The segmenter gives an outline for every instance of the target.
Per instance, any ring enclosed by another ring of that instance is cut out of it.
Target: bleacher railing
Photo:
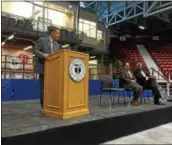
[[[32,58],[27,57],[29,56],[16,56],[2,55],[1,64],[1,78],[19,79],[37,79],[38,77],[38,76],[35,72],[34,63],[34,59]]]
[[[1,78],[4,79],[38,79],[39,76],[38,75],[35,71],[35,61],[34,57],[32,58],[31,58],[24,56],[16,56],[2,55],[1,66]],[[121,71],[121,69],[113,68],[91,68],[90,66],[89,71],[89,79],[98,80],[100,74],[103,75],[113,75],[114,79],[118,79]],[[166,83],[167,90],[167,94],[172,95],[172,74],[172,70],[170,70],[168,74],[168,78],[164,78],[164,80],[160,82],[162,83]],[[154,73],[158,73],[162,78],[161,74],[154,70]],[[158,77],[157,80],[158,82]],[[153,72],[153,69],[152,70]]]
[[[2,73],[4,78],[7,78],[7,74],[9,75],[11,73],[18,73],[22,74],[22,78],[24,78],[25,74],[31,74],[32,78],[36,78],[34,72],[35,74],[34,62],[35,64],[34,59],[35,57],[21,56],[16,56],[2,55],[1,65]],[[99,74],[111,75],[118,76],[121,69],[117,68],[105,68],[107,67],[101,68],[94,68],[90,67],[89,70],[89,74],[90,78],[99,79]],[[152,70],[151,74],[157,73],[157,74],[170,82],[171,82],[172,78],[172,70],[169,70],[168,75],[167,77],[161,76],[163,75],[158,72],[160,71],[155,71],[154,69],[150,69]],[[159,79],[160,77],[156,78]]]

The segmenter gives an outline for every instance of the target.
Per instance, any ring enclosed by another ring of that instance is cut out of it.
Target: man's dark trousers
[[[159,100],[161,98],[162,98],[159,90],[157,86],[157,83],[155,78],[151,79],[149,79],[148,83],[149,81],[149,85],[148,85],[151,90],[152,88],[153,95],[154,93],[154,98],[155,102]]]
[[[141,85],[146,89],[151,89],[153,93],[155,102],[157,102],[161,97],[160,91],[159,90],[157,86],[157,83],[155,78],[154,78],[147,80],[143,82],[138,83]]]
[[[40,88],[40,103],[42,108],[43,108],[44,94],[44,74],[39,74],[39,78]]]

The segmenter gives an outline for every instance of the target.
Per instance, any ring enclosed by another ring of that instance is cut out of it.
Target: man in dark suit
[[[59,29],[55,27],[49,27],[49,36],[47,37],[43,37],[39,38],[36,44],[35,43],[34,53],[36,57],[35,67],[36,73],[40,74],[39,75],[40,87],[40,101],[42,109],[43,107],[43,103],[44,97],[43,99],[44,93],[44,64],[45,60],[47,60],[49,55],[53,54],[59,50],[60,48],[60,46],[58,42],[57,41],[59,40],[60,36],[60,29]]]
[[[160,101],[161,95],[157,86],[156,78],[155,77],[150,75],[149,71],[147,69],[143,69],[143,67],[141,63],[139,63],[137,64],[137,68],[134,72],[135,78],[136,76],[137,81],[143,88],[150,89],[152,90],[154,97],[154,104],[155,104],[159,105],[163,103]]]
[[[142,86],[141,86],[137,83],[136,82],[135,78],[131,70],[130,69],[130,65],[127,61],[124,65],[124,69],[121,73],[120,79],[122,84],[122,87],[128,89],[128,88],[132,88],[134,91],[134,93],[133,104],[138,105],[140,104],[139,98],[142,92]]]

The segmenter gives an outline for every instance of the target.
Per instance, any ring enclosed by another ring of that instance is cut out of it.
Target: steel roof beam
[[[163,3],[159,1],[155,1],[153,2],[152,3],[152,4],[146,8],[145,7],[145,12],[143,16],[146,17],[152,16],[158,14],[169,10],[172,9],[172,2],[171,1],[169,2]]]
[[[126,1],[124,4],[117,8],[116,7],[110,11],[109,7],[108,7],[106,2],[98,1],[92,1],[90,2],[86,1],[85,7],[94,10],[94,12],[96,12],[98,20],[104,22],[107,27],[120,23],[133,18],[140,16],[147,17],[151,16],[155,16],[169,23],[170,23],[170,19],[169,19],[167,14],[159,15],[159,13],[165,12],[171,9],[172,9],[172,1],[160,2],[162,1],[145,1],[137,2],[129,4],[126,4]]]
[[[85,4],[85,8],[90,8],[90,6],[91,6],[95,3],[97,2],[95,1],[91,1],[93,2],[89,2],[88,4]]]
[[[142,15],[144,11],[144,6],[143,2],[139,2],[139,3],[128,6],[127,8],[125,5],[123,10],[120,10],[115,12],[111,12],[108,16],[109,20],[108,22],[108,26],[113,26],[111,25],[117,24],[121,22],[125,21],[138,16]]]
[[[167,13],[163,12],[165,13],[160,13],[157,15],[156,16],[157,18],[166,22],[170,24],[171,24],[170,20]]]

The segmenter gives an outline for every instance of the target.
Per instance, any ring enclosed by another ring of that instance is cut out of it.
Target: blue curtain
[[[36,99],[40,98],[39,97],[40,91],[39,82],[38,80],[34,80],[18,79],[2,79],[1,82],[2,97],[2,101],[19,100]]]

